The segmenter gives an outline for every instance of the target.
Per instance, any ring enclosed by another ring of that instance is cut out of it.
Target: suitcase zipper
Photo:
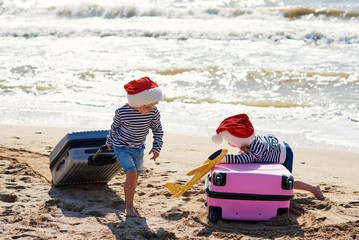
[[[230,193],[216,192],[212,191],[208,188],[205,189],[205,190],[208,197],[220,199],[242,200],[264,201],[287,201],[293,198],[295,196],[293,195],[269,195],[255,194],[235,193]]]

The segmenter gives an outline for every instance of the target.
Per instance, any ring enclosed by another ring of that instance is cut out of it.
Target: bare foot
[[[136,208],[126,208],[125,212],[125,216],[128,217],[139,217],[139,215],[135,209]]]
[[[320,200],[324,200],[325,199],[321,191],[320,186],[316,186],[315,189],[315,193],[314,194],[316,198]]]

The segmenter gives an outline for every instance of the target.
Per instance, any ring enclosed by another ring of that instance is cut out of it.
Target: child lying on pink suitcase
[[[289,145],[272,135],[260,136],[262,135],[255,135],[253,126],[250,120],[246,114],[238,114],[224,119],[217,129],[216,134],[212,138],[212,142],[219,144],[225,139],[228,143],[228,144],[241,150],[238,155],[228,154],[219,163],[237,164],[256,163],[281,163],[292,173],[293,159],[293,153]],[[301,181],[294,180],[294,189],[309,191],[319,200],[325,200],[319,186],[314,186]]]

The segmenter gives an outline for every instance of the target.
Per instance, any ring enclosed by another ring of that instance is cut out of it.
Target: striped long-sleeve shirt
[[[275,136],[271,135],[263,136],[256,135],[254,140],[250,146],[250,151],[247,153],[240,151],[238,155],[232,154],[226,154],[226,163],[236,163],[240,164],[251,163],[284,163],[286,155],[286,150],[284,143],[278,140]]]
[[[111,128],[107,137],[106,144],[109,145],[114,145],[119,147],[123,147],[139,149],[145,147],[145,141],[150,129],[152,130],[153,136],[154,141],[153,142],[152,150],[159,153],[162,147],[163,143],[163,132],[158,109],[155,106],[152,111],[146,114],[143,114],[133,109],[127,104],[119,108],[115,112],[115,114]]]

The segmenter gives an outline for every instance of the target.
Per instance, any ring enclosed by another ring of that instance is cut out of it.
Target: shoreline
[[[204,205],[206,195],[203,190],[204,178],[196,183],[183,197],[174,199],[163,185],[168,182],[179,182],[183,184],[190,179],[185,173],[202,164],[207,157],[220,148],[227,148],[231,154],[237,151],[226,144],[217,145],[212,143],[210,137],[193,136],[174,134],[165,134],[163,147],[159,159],[155,162],[151,161],[147,155],[152,139],[151,134],[147,138],[147,147],[144,161],[146,172],[141,178],[134,198],[142,218],[126,218],[123,211],[124,203],[123,189],[124,175],[121,173],[117,175],[105,186],[90,186],[57,188],[51,187],[51,174],[49,168],[49,153],[66,133],[90,129],[41,127],[35,126],[0,126],[0,147],[1,197],[0,206],[3,210],[0,214],[0,236],[18,237],[28,231],[29,235],[51,239],[55,236],[62,239],[73,239],[87,237],[106,239],[143,238],[150,236],[159,238],[196,239],[239,238],[248,239],[252,238],[273,239],[327,239],[335,236],[340,238],[359,237],[359,192],[357,188],[357,169],[359,169],[359,154],[347,152],[292,147],[294,154],[293,174],[296,179],[320,186],[326,199],[322,201],[317,200],[309,193],[296,190],[294,199],[292,199],[289,219],[283,220],[278,219],[268,222],[251,223],[227,221],[221,221],[216,225],[208,222]],[[93,226],[90,232],[88,226]],[[48,229],[41,230],[43,226]],[[337,230],[330,231],[333,227]]]

